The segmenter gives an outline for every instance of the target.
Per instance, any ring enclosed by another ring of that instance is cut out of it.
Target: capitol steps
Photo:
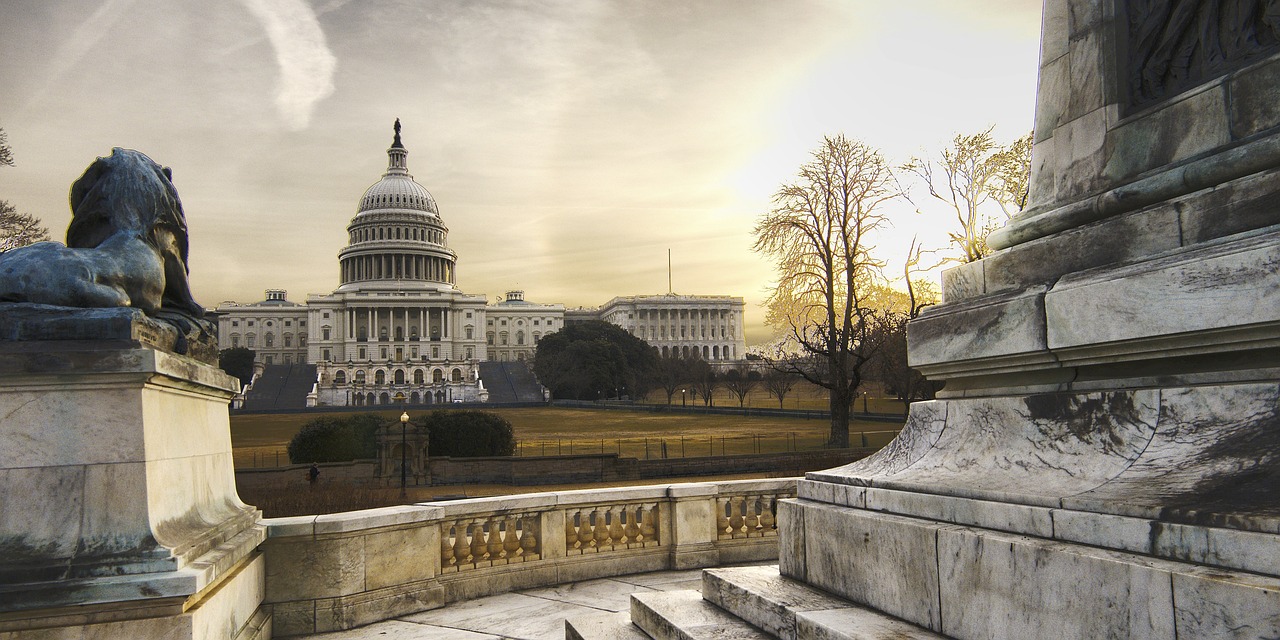
[[[810,639],[825,640],[908,640],[941,639],[945,637],[879,612],[859,606],[780,575],[776,565],[712,569],[703,571],[701,592],[691,590],[632,594],[630,611],[566,620],[566,637],[570,640],[704,640]]]

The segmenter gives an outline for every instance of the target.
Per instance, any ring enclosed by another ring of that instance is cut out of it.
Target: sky
[[[393,0],[5,0],[0,5],[0,126],[8,135],[17,166],[0,169],[0,198],[41,219],[60,240],[70,219],[66,192],[90,163],[117,146],[140,150],[171,169],[191,229],[190,277],[196,297],[204,306],[261,300],[264,288],[286,288],[292,301],[337,288],[339,252],[359,198],[385,171],[394,118],[401,118],[410,173],[434,195],[458,256],[457,287],[492,299],[519,288],[529,301],[595,307],[615,296],[667,293],[669,278],[674,293],[743,296],[748,344],[769,339],[762,304],[776,275],[768,258],[752,252],[752,226],[826,135],[842,134],[878,148],[895,166],[915,155],[933,155],[955,135],[993,128],[997,140],[1010,141],[1033,127],[1041,0],[719,0],[695,1],[573,0],[520,2]],[[914,202],[892,205],[893,226],[876,243],[896,274],[912,236],[941,249],[952,218],[904,176]]]

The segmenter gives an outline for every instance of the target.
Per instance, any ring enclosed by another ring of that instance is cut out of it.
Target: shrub
[[[359,414],[354,416],[338,417],[326,416],[318,417],[306,423],[290,442],[287,449],[292,464],[304,464],[318,462],[337,462],[376,457],[376,429],[388,421],[374,414]]]
[[[454,411],[438,410],[431,413],[426,421],[429,431],[429,455],[434,456],[469,457],[500,456],[514,455],[515,441],[512,425],[504,418],[495,414],[472,410],[462,410]]]

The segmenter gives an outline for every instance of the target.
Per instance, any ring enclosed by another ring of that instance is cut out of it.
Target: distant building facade
[[[219,349],[242,347],[255,350],[256,360],[265,364],[287,364],[307,362],[307,308],[303,305],[286,300],[286,290],[267,289],[264,300],[250,304],[222,303],[215,312],[219,314]]]
[[[498,361],[524,361],[532,359],[538,343],[543,336],[557,331],[564,326],[565,307],[561,304],[541,304],[524,301],[524,291],[508,291],[503,301],[487,306],[485,310],[486,344],[490,359]]]
[[[531,360],[541,339],[573,322],[596,319],[615,323],[654,346],[661,353],[701,357],[714,362],[744,358],[742,297],[665,295],[616,297],[598,309],[565,309],[565,305],[528,302],[523,291],[509,291],[500,302],[487,304],[487,296],[466,294],[455,287],[456,254],[448,247],[448,232],[433,196],[409,174],[398,120],[385,174],[365,191],[348,226],[348,245],[339,252],[339,287],[331,293],[309,295],[304,305],[287,300],[285,290],[267,289],[265,301],[248,304],[225,302],[217,307],[220,348],[248,347],[262,364],[316,364],[317,380],[308,404],[335,406],[365,406],[397,403],[434,404],[487,401],[488,393],[479,375],[479,363],[487,360],[510,361]]]
[[[653,346],[663,356],[697,357],[712,362],[744,360],[746,352],[743,315],[745,304],[743,298],[730,296],[665,294],[615,297],[597,309],[575,309],[566,311],[566,322],[570,324],[587,320],[602,320],[619,326]]]

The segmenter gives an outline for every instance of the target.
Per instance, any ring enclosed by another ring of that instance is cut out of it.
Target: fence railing
[[[776,506],[779,499],[795,496],[796,478],[625,487],[461,500],[326,515],[268,519],[266,598],[274,610],[273,632],[279,636],[319,633],[345,629],[441,606],[451,602],[520,589],[648,571],[708,567],[729,563],[777,558]]]
[[[693,436],[629,438],[550,438],[517,440],[515,454],[519,457],[600,454],[614,453],[622,457],[631,457],[642,460],[693,457],[704,457],[809,451],[827,448],[825,433],[763,432],[726,436]],[[895,438],[901,429],[886,429],[873,431],[854,431],[849,434],[850,447],[880,448]]]

